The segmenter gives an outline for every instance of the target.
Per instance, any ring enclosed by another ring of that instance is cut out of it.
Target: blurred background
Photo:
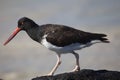
[[[81,69],[92,69],[97,70],[101,69],[114,70],[120,71],[120,0],[0,0],[0,78],[4,79],[5,80],[30,80],[35,77],[45,75],[51,71],[56,62],[56,55],[54,52],[50,51],[36,42],[29,38],[29,36],[25,33],[27,32],[21,31],[8,45],[4,46],[3,45],[4,41],[6,40],[17,26],[17,22],[19,18],[24,17],[28,17],[33,20],[38,24],[40,25],[50,23],[67,25],[72,27],[78,29],[90,32],[94,32],[103,33],[107,34],[109,39],[111,43],[107,44],[104,43],[96,44],[88,48],[76,51],[77,52],[79,53],[80,57],[80,63]],[[73,55],[71,54],[64,54],[66,55],[62,55],[62,63],[58,69],[55,74],[57,74],[71,71],[74,67],[75,63],[75,59]]]

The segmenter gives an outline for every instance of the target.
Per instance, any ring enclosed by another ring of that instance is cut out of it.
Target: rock
[[[93,70],[83,69],[83,70],[76,72],[72,72],[60,74],[52,76],[43,76],[34,78],[31,80],[120,80],[120,72],[116,71],[101,70],[95,70],[97,71]]]

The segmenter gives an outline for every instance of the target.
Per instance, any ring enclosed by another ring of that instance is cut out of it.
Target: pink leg
[[[79,58],[79,54],[78,54],[73,51],[72,54],[74,54],[74,55],[76,59],[76,65],[74,69],[72,70],[75,71],[80,71]]]
[[[53,69],[52,70],[48,75],[53,75],[54,73],[57,69],[61,63],[60,59],[61,55],[59,54],[57,54],[57,62]]]

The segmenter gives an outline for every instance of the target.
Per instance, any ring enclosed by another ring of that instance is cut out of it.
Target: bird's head
[[[26,30],[25,31],[32,28],[35,24],[36,26],[35,22],[30,19],[26,17],[24,17],[18,20],[18,26],[13,32],[9,38],[8,38],[4,44],[5,45],[11,41],[16,35],[16,34],[22,30]]]
[[[30,29],[36,25],[36,23],[32,20],[26,17],[24,17],[18,20],[18,28],[20,28],[22,30],[26,30]]]

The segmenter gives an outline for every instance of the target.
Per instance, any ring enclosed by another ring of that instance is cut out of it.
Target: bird
[[[22,31],[26,31],[26,32],[29,36],[30,38],[44,46],[50,50],[55,52],[57,56],[57,60],[56,64],[48,75],[54,75],[55,72],[61,63],[61,54],[71,53],[75,56],[76,62],[75,68],[71,71],[80,71],[79,54],[74,51],[79,50],[80,50],[84,48],[89,47],[94,44],[97,43],[109,43],[109,40],[105,37],[107,37],[107,35],[102,33],[93,33],[80,30],[64,25],[56,24],[45,24],[39,25],[31,19],[27,17],[23,17],[18,20],[18,25],[17,27],[13,32],[9,38],[7,39],[3,45],[5,45],[9,43],[16,35],[18,32]]]

